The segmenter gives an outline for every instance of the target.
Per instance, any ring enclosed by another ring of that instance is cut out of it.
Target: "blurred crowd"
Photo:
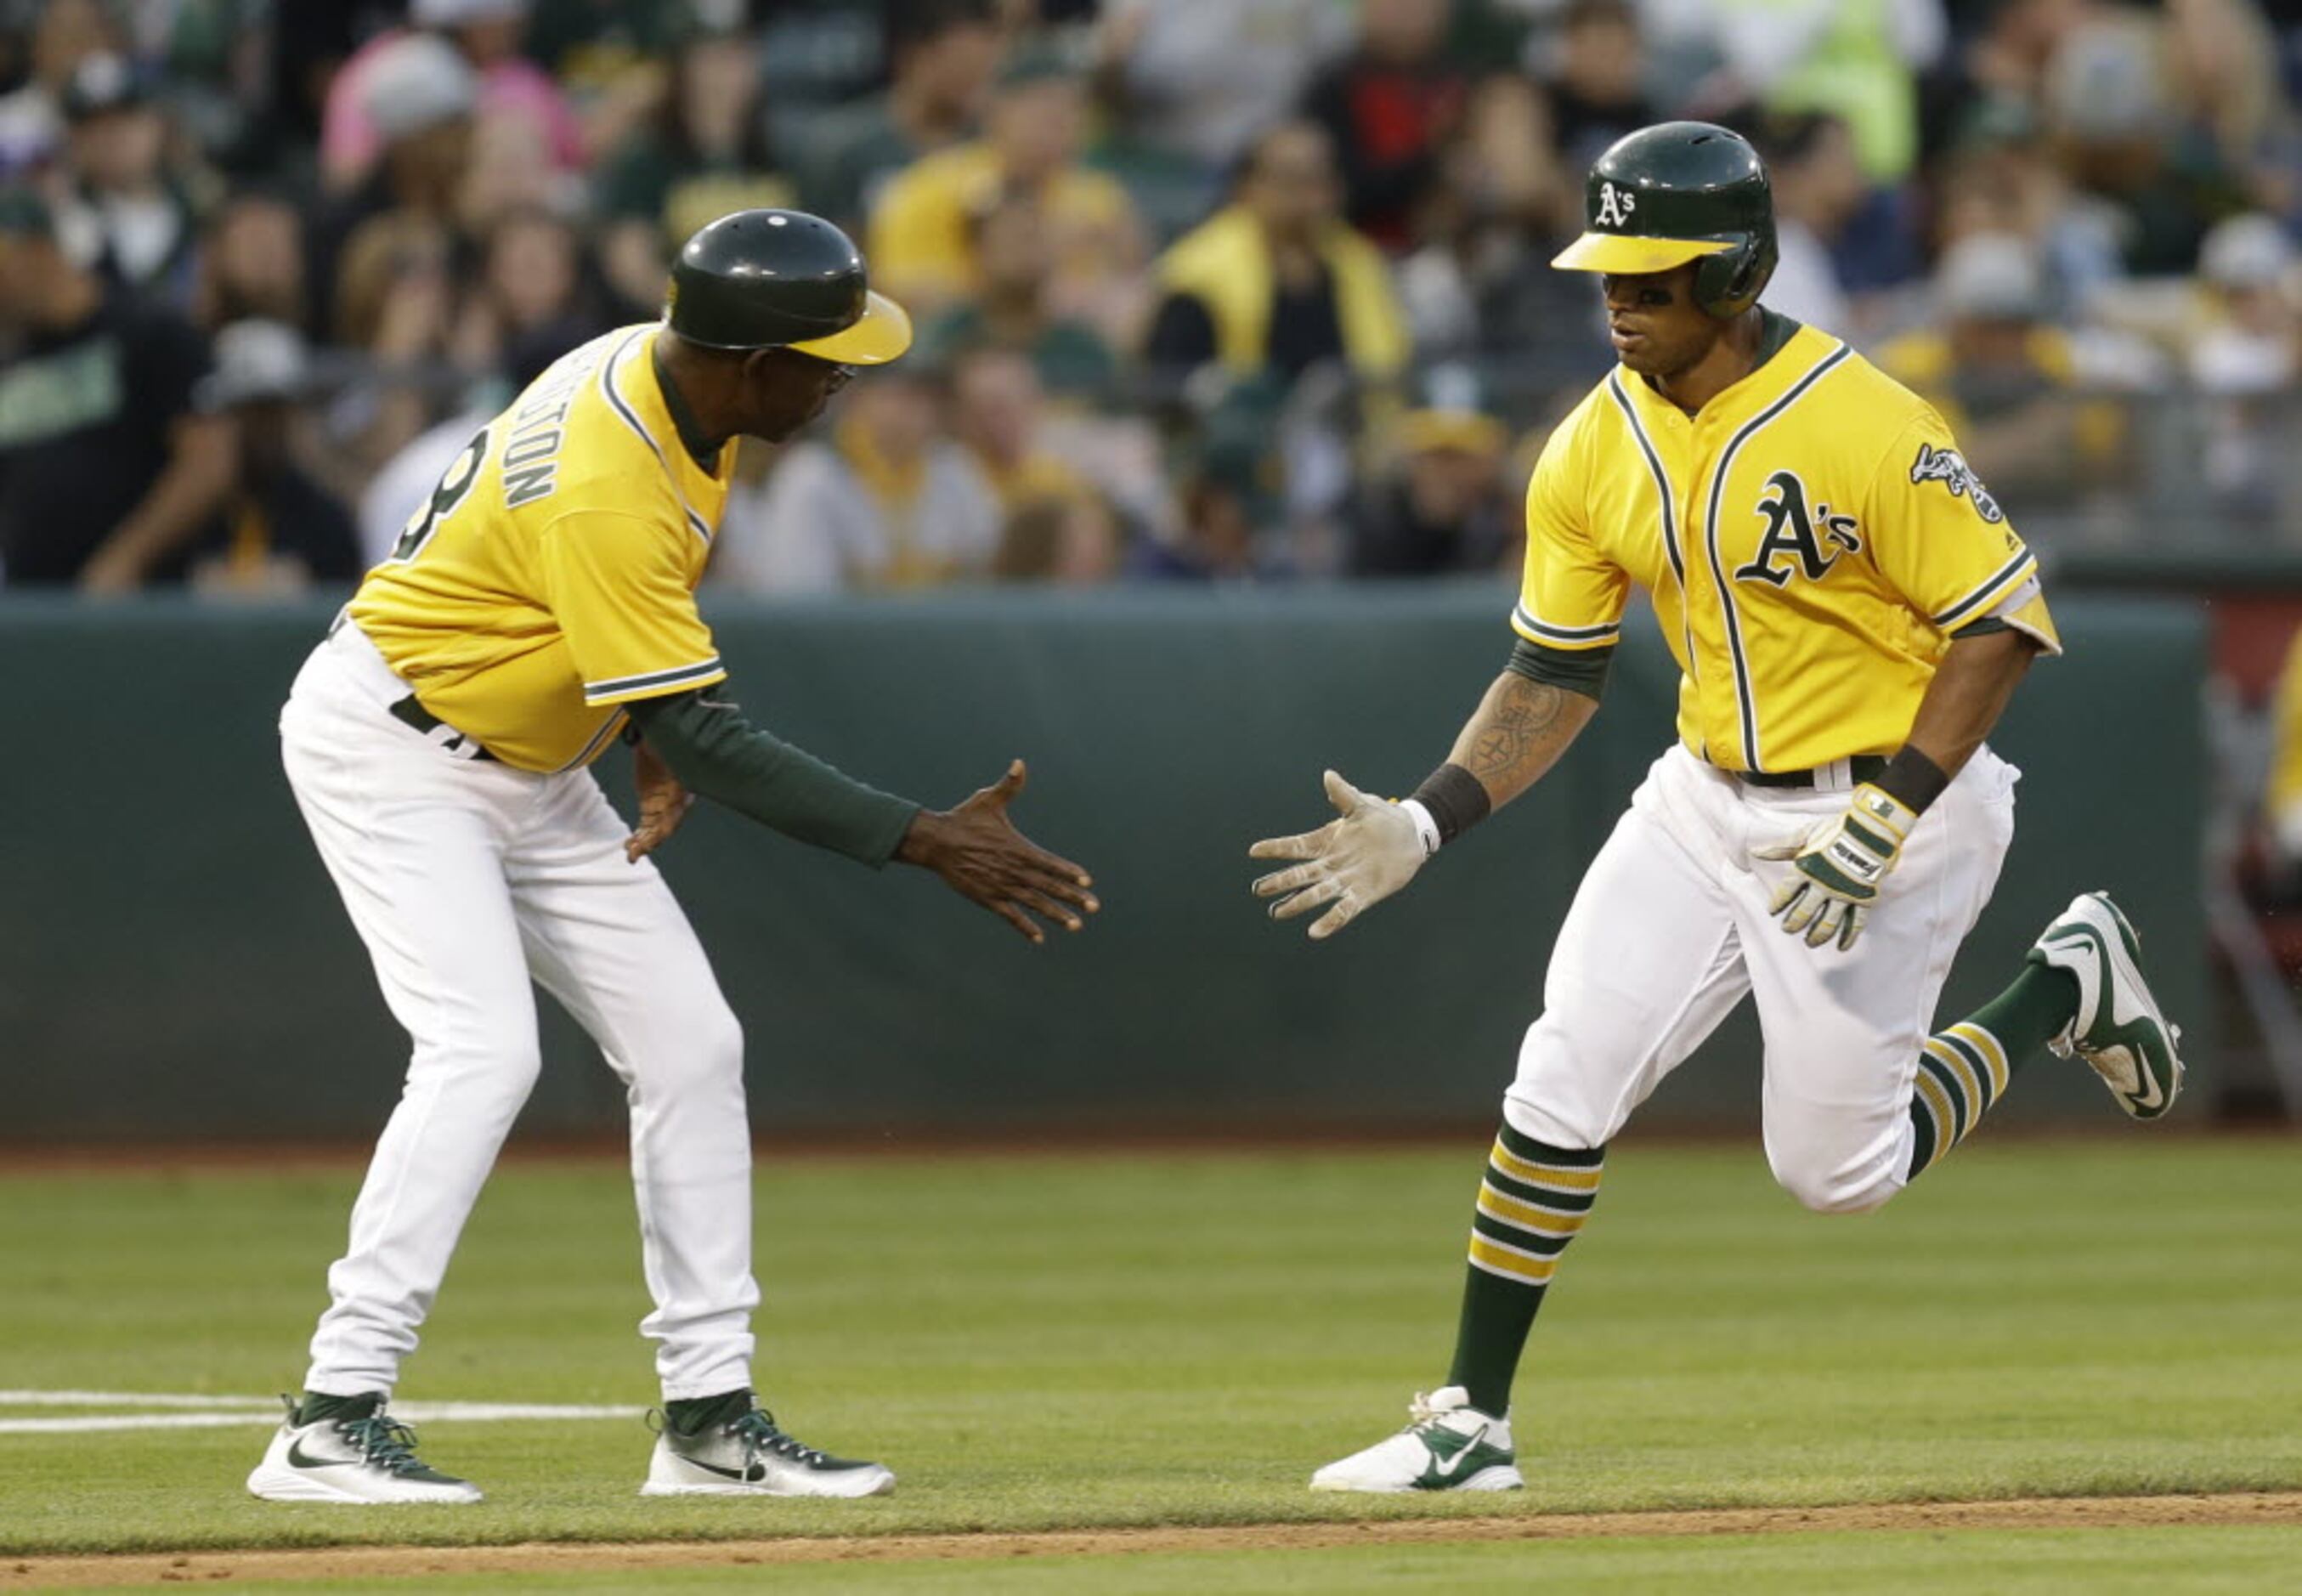
[[[759,593],[909,589],[949,583],[1214,582],[1500,571],[1516,559],[1517,496],[1542,433],[1609,363],[1591,281],[1546,265],[1581,223],[1584,171],[1622,132],[1676,114],[1729,122],[1756,140],[1774,172],[1783,253],[1769,305],[1844,336],[1939,405],[2032,538],[2180,534],[2207,525],[2302,542],[2302,451],[2292,449],[2302,347],[2295,243],[2302,225],[2302,0],[0,0],[0,580],[109,592],[171,583],[248,596],[346,584],[382,552],[475,427],[560,351],[608,328],[657,315],[668,255],[701,223],[744,206],[796,205],[837,220],[920,328],[914,355],[852,386],[811,436],[745,452],[710,580]]]

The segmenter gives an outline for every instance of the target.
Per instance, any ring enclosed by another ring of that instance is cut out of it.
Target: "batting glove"
[[[1324,790],[1341,818],[1311,833],[1256,842],[1249,850],[1250,858],[1306,861],[1255,880],[1251,888],[1256,896],[1274,900],[1270,911],[1274,920],[1290,920],[1325,905],[1333,905],[1308,928],[1311,938],[1322,941],[1348,926],[1361,911],[1407,886],[1427,856],[1426,838],[1409,808],[1367,796],[1331,769],[1324,774]]]
[[[1779,844],[1752,850],[1755,859],[1794,861],[1794,868],[1774,896],[1770,912],[1781,917],[1785,933],[1802,934],[1810,945],[1819,947],[1836,939],[1842,951],[1852,948],[1861,933],[1866,914],[1879,895],[1881,884],[1898,861],[1900,850],[1918,818],[1915,811],[1872,784],[1858,786],[1845,811]]]

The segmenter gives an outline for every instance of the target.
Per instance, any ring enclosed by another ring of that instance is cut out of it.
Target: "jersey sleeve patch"
[[[2037,559],[1961,454],[1939,414],[1922,407],[1886,448],[1874,469],[1861,514],[1870,559],[1880,575],[1916,615],[1946,634],[1983,617],[2039,575]]]
[[[1921,441],[1911,468],[1910,478],[1912,484],[1938,483],[1953,498],[1967,498],[1981,519],[1995,525],[2006,520],[2003,511],[1956,449],[1937,447]]]
[[[689,665],[584,683],[584,693],[586,705],[596,707],[684,691],[722,681],[728,676],[718,655]]]

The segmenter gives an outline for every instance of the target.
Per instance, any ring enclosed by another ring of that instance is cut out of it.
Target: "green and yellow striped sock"
[[[1991,1033],[1971,1021],[1962,1021],[1930,1037],[1922,1046],[1911,1109],[1916,1132],[1908,1178],[1913,1179],[1937,1161],[1969,1133],[2003,1094],[2012,1074],[2004,1047]]]
[[[2076,981],[2064,970],[2032,965],[2004,993],[1970,1017],[1928,1038],[1922,1047],[1910,1109],[1915,1134],[1907,1179],[1914,1180],[1965,1138],[2003,1095],[2014,1074],[2070,1022],[2077,1000]]]
[[[1563,1250],[1582,1227],[1595,1200],[1602,1172],[1604,1148],[1565,1149],[1550,1147],[1504,1125],[1491,1153],[1474,1212],[1462,1313],[1449,1383],[1466,1387],[1473,1407],[1498,1416],[1508,1411],[1512,1383],[1525,1340]]]

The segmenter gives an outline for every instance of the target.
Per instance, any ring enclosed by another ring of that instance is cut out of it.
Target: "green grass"
[[[1830,1592],[1835,1596],[2202,1596],[2209,1592],[2244,1596],[2286,1587],[2302,1554],[2302,1528],[2195,1526],[2102,1531],[2023,1531],[1953,1533],[1842,1533],[1527,1543],[1052,1558],[1005,1563],[979,1561],[714,1567],[261,1583],[265,1596],[368,1591],[424,1592],[696,1591],[772,1588],[780,1596],[870,1592],[997,1592],[1029,1596],[1260,1596],[1264,1592],[1521,1592],[1536,1589],[1660,1596],[1780,1596],[1786,1592]]]
[[[1516,1499],[1390,1501],[1311,1496],[1309,1469],[1396,1426],[1410,1390],[1442,1378],[1480,1147],[1407,1152],[851,1160],[768,1167],[759,1181],[761,1390],[802,1438],[896,1467],[900,1494],[868,1504],[643,1501],[634,1495],[649,1439],[635,1423],[441,1424],[425,1431],[426,1455],[490,1491],[480,1508],[370,1515],[256,1503],[239,1493],[262,1428],[79,1436],[0,1435],[0,1553],[413,1541],[437,1543],[1253,1522],[1442,1514],[2302,1487],[2292,1398],[2302,1380],[2302,1164],[2290,1144],[2155,1139],[2143,1133],[2085,1144],[1978,1145],[1875,1217],[1807,1216],[1771,1186],[1758,1150],[1623,1144],[1590,1231],[1570,1255],[1520,1385],[1517,1428],[1532,1489]],[[357,1172],[8,1176],[0,1191],[0,1386],[248,1393],[292,1386]],[[628,1184],[611,1165],[510,1166],[490,1187],[401,1393],[404,1399],[647,1403],[652,1397]],[[1629,1557],[1616,1547],[1386,1551],[1389,1560],[1491,1558]],[[1754,1568],[1794,1551],[1772,1541],[1745,1552]]]

